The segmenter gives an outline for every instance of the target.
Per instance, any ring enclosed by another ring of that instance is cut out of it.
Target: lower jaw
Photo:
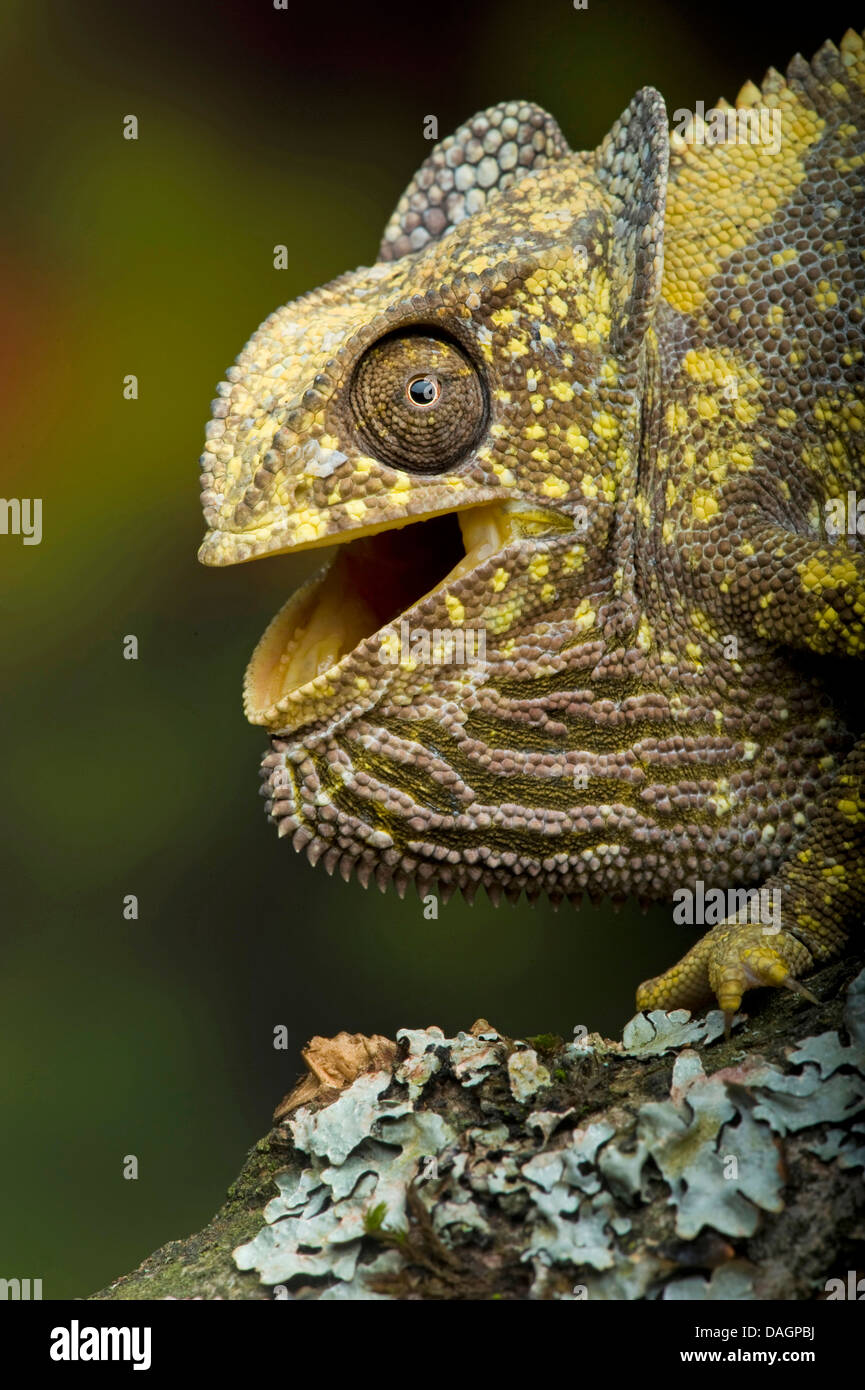
[[[283,606],[266,630],[249,663],[244,684],[244,709],[248,722],[275,730],[303,722],[304,712],[320,704],[339,675],[339,669],[388,623],[411,614],[430,596],[450,588],[505,547],[517,532],[513,514],[498,506],[482,506],[343,545],[325,573],[310,581]],[[445,536],[446,524],[458,522],[459,531]],[[367,663],[373,671],[386,669],[373,660]]]

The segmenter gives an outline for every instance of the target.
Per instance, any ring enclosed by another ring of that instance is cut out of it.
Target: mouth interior
[[[336,557],[323,574],[310,581],[281,609],[265,633],[248,667],[244,696],[247,718],[254,723],[269,723],[279,702],[330,669],[345,655],[440,586],[475,568],[507,543],[511,532],[499,507],[485,506],[428,518],[341,544]]]

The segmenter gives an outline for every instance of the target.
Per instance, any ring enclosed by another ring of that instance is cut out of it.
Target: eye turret
[[[425,473],[443,472],[460,462],[476,443],[485,422],[486,408],[484,390],[475,367],[458,346],[447,340],[421,334],[388,337],[373,345],[359,361],[350,388],[350,400],[356,428],[362,447],[372,456],[393,467]]]

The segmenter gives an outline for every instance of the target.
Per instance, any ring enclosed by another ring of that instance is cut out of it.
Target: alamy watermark
[[[844,534],[852,536],[865,536],[865,497],[859,498],[855,490],[849,490],[844,498],[838,497],[827,498],[824,504],[825,525],[828,536],[832,537]]]
[[[26,1301],[42,1299],[42,1279],[18,1278],[0,1278],[0,1301]]]
[[[859,1276],[858,1271],[848,1270],[846,1280],[838,1277],[828,1279],[824,1286],[827,1297],[826,1301],[865,1301],[865,1278]]]
[[[781,929],[781,890],[765,888],[746,889],[707,887],[703,880],[696,880],[693,889],[685,887],[675,889],[673,893],[673,919],[676,924],[714,926],[728,920],[763,925],[765,935],[776,935]]]
[[[779,154],[781,143],[781,111],[767,107],[713,108],[706,110],[704,102],[698,100],[693,111],[681,108],[673,112],[672,128],[688,145],[719,144],[765,146],[771,155]]]
[[[14,535],[21,536],[24,545],[39,545],[42,539],[42,498],[0,498],[0,535]]]
[[[68,1327],[61,1325],[52,1329],[49,1354],[52,1361],[130,1362],[134,1371],[149,1369],[151,1365],[152,1331],[151,1327],[129,1326],[81,1326],[79,1320],[73,1319]]]
[[[484,664],[486,658],[486,632],[484,627],[446,628],[414,628],[405,617],[400,623],[399,632],[393,630],[382,635],[378,658],[381,664],[466,665]]]

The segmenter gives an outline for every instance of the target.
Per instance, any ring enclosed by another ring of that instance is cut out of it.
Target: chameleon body
[[[849,681],[858,680],[865,639],[865,557],[859,535],[831,523],[842,498],[846,516],[863,486],[865,254],[865,46],[853,32],[742,91],[730,112],[770,115],[775,141],[671,135],[661,95],[643,88],[596,151],[572,153],[553,118],[529,103],[505,103],[480,114],[432,149],[390,219],[375,265],[346,274],[270,315],[219,386],[203,460],[204,563],[222,565],[299,549],[340,544],[330,568],[291,599],[265,633],[246,674],[245,714],[272,735],[264,770],[268,811],[283,836],[348,880],[502,896],[667,900],[682,886],[765,887],[781,910],[773,926],[728,915],[666,974],[639,987],[639,1006],[699,1006],[714,994],[729,1013],[754,984],[789,985],[842,947],[865,902],[865,747],[826,683],[831,658],[848,658]],[[467,660],[454,635],[484,635]]]

